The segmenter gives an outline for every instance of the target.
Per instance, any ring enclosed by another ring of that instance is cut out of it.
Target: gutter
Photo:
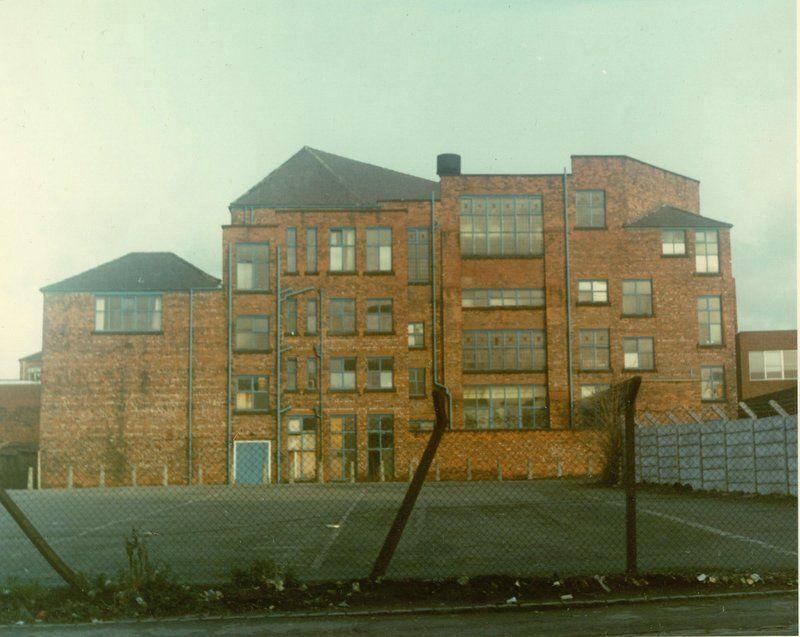
[[[569,394],[569,426],[571,429],[574,425],[574,401],[573,368],[572,327],[571,302],[571,283],[569,230],[566,168],[564,168],[562,179],[563,212],[564,220],[565,261],[566,307],[567,329],[567,354],[568,366],[567,370]]]

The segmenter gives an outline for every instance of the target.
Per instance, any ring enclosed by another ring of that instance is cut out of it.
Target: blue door
[[[265,484],[270,482],[270,441],[236,441],[234,446],[235,476],[235,484]]]

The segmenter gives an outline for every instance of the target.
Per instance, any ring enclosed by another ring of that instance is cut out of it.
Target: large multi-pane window
[[[460,231],[461,255],[468,256],[524,257],[543,255],[543,245],[542,200],[540,196],[493,196],[460,196]]]
[[[767,380],[797,379],[797,350],[772,350],[768,351],[749,351],[749,378],[754,381]]]
[[[356,386],[356,357],[335,357],[330,359],[330,390],[354,390]]]
[[[654,339],[651,337],[625,337],[623,340],[624,370],[654,370]]]
[[[717,345],[722,344],[721,301],[721,296],[700,296],[697,301],[697,307],[699,330],[699,345]]]
[[[585,228],[601,228],[605,227],[605,202],[604,191],[600,190],[576,190],[576,227]]]
[[[318,323],[318,308],[317,299],[308,299],[306,305],[306,326],[305,330],[306,334],[312,335],[317,333]]]
[[[235,407],[237,411],[267,411],[269,408],[269,376],[247,375],[236,376],[235,385],[236,394],[235,397]]]
[[[238,243],[236,247],[236,290],[269,290],[269,243]]]
[[[609,352],[610,348],[609,329],[581,329],[579,333],[580,368],[584,370],[607,370],[610,366],[610,357]]]
[[[269,317],[265,315],[243,315],[236,318],[235,323],[234,335],[235,339],[235,349],[240,350],[267,350],[270,348],[269,337]]]
[[[392,299],[367,299],[366,304],[366,331],[373,333],[391,333],[393,329],[393,322]]]
[[[499,371],[522,370],[543,370],[546,366],[545,330],[465,330],[462,337],[463,347],[463,371]]]
[[[289,298],[284,301],[284,328],[287,335],[296,335],[298,332],[298,315],[297,298]]]
[[[330,425],[330,475],[332,480],[342,481],[355,478],[357,449],[356,444],[356,415],[347,415],[335,414],[328,417]]]
[[[367,383],[366,387],[369,389],[394,389],[394,359],[391,357],[369,357],[367,360]]]
[[[284,387],[286,391],[292,392],[297,391],[297,358],[287,358],[284,365],[285,369]]]
[[[394,476],[394,422],[392,414],[369,414],[367,423],[368,477],[372,479],[384,478],[390,481]]]
[[[355,300],[346,298],[332,298],[329,302],[329,311],[330,315],[328,328],[330,334],[351,334],[355,333]]]
[[[367,240],[366,247],[366,271],[371,272],[392,272],[392,232],[391,228],[367,228],[366,233]]]
[[[317,418],[313,416],[290,416],[287,420],[287,445],[289,465],[289,470],[294,480],[313,480],[316,474],[316,438]]]
[[[424,368],[409,368],[409,395],[415,397],[421,397],[426,395],[426,369]]]
[[[297,273],[297,229],[294,227],[290,227],[286,229],[286,264],[285,269],[287,273]]]
[[[409,228],[407,233],[408,237],[408,281],[412,283],[426,283],[430,281],[430,254],[429,229],[425,228]]]
[[[719,255],[718,234],[717,230],[697,230],[695,233],[695,252],[696,272],[701,273],[715,274],[719,272]]]
[[[585,384],[580,387],[580,399],[587,399],[610,389],[610,384],[606,383],[591,383],[589,384]]]
[[[356,268],[355,241],[355,228],[330,229],[330,270],[334,272],[355,272]]]
[[[642,279],[638,280],[624,280],[622,283],[622,314],[628,316],[649,316],[653,314],[652,293],[652,282],[647,279]]]
[[[464,386],[463,391],[464,423],[465,429],[539,429],[548,427],[546,389],[545,385],[529,385],[517,386],[491,385],[489,386]]]
[[[481,308],[490,307],[544,307],[545,301],[544,290],[527,288],[522,289],[509,288],[505,289],[462,289],[462,307],[466,308],[473,307]]]
[[[724,368],[721,366],[703,366],[701,369],[701,401],[720,401],[725,400],[725,387]]]
[[[662,230],[662,255],[667,256],[682,256],[686,254],[686,247],[685,230]]]
[[[95,330],[99,332],[157,332],[162,330],[162,294],[137,294],[135,295],[108,295],[95,297]]]
[[[306,274],[316,273],[318,269],[318,253],[317,230],[316,228],[306,228]]]
[[[318,387],[318,362],[316,357],[308,357],[306,360],[306,390],[316,390]]]
[[[408,347],[412,349],[419,349],[424,348],[425,344],[424,333],[424,322],[414,322],[408,324],[407,330],[408,332]]]
[[[604,279],[592,279],[588,280],[578,280],[578,304],[607,304],[609,300],[608,293],[608,282]]]

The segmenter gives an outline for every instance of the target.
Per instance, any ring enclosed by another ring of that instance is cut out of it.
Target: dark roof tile
[[[670,206],[663,205],[648,213],[643,217],[625,225],[624,227],[633,229],[650,228],[731,228],[732,224],[715,220],[690,212]]]
[[[133,252],[79,274],[42,288],[41,292],[137,292],[160,291],[187,291],[191,288],[208,288],[219,287],[220,280],[209,275],[190,263],[170,252]]]

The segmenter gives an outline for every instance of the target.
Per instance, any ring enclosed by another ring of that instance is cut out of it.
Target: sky
[[[221,226],[228,220],[228,204],[305,145],[435,180],[435,157],[442,152],[461,153],[464,173],[562,172],[572,154],[624,154],[701,180],[701,214],[731,223],[740,330],[796,328],[796,18],[791,0],[423,1],[232,2],[0,1],[0,251],[5,257],[0,273],[0,379],[18,375],[17,359],[41,348],[42,298],[39,288],[132,251],[173,251],[212,274],[221,274]]]

